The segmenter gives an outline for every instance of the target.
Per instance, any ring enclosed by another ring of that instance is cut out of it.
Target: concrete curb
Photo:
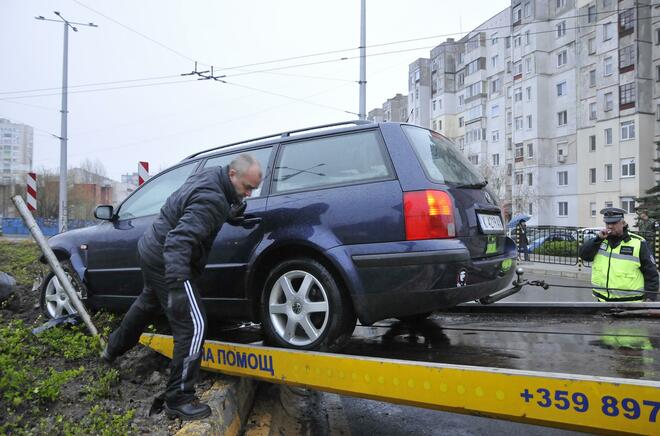
[[[253,379],[221,375],[211,388],[202,394],[201,401],[207,403],[212,411],[211,416],[205,419],[186,423],[176,434],[180,436],[222,435],[233,436],[241,434],[243,427],[252,407],[258,382]]]

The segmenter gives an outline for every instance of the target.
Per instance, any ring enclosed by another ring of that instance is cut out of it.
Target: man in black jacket
[[[241,214],[245,207],[244,200],[260,185],[262,178],[260,164],[250,154],[242,154],[226,167],[212,167],[190,176],[183,185],[168,198],[159,215],[137,244],[144,283],[143,291],[128,311],[118,329],[111,334],[102,356],[105,361],[111,362],[137,344],[141,334],[157,313],[164,309],[175,341],[170,376],[165,394],[165,410],[168,416],[189,420],[203,418],[212,413],[208,405],[199,403],[195,396],[195,383],[200,370],[202,345],[206,332],[206,316],[202,300],[194,281],[202,274],[213,242],[223,224],[235,214]]]

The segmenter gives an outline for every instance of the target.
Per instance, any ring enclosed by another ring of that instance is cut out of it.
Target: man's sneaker
[[[179,417],[182,420],[196,420],[206,418],[211,414],[211,410],[209,406],[203,403],[201,403],[196,399],[190,402],[174,406],[170,406],[165,402],[164,409],[168,417],[173,418]]]
[[[107,346],[103,349],[103,350],[100,357],[106,364],[112,364],[115,360],[116,357],[111,355],[108,351]]]

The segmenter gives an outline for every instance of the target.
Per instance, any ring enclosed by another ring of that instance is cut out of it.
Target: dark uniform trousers
[[[174,340],[174,348],[170,375],[165,396],[168,405],[174,406],[192,401],[195,390],[194,385],[198,378],[201,362],[202,345],[206,334],[207,320],[205,310],[199,294],[190,281],[182,281],[174,285],[166,283],[164,269],[151,265],[140,259],[144,283],[144,288],[123,319],[120,327],[110,335],[108,343],[108,353],[113,356],[120,356],[137,344],[147,325],[153,321],[155,315],[164,311],[171,327]]]

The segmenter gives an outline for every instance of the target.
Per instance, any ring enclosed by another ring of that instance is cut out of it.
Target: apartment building
[[[7,185],[20,183],[21,184],[25,183],[26,173],[32,170],[33,150],[33,128],[27,125],[14,123],[7,119],[0,118],[0,150],[1,154],[0,169],[0,184]]]
[[[621,207],[629,213],[628,222],[634,222],[635,199],[656,183],[650,165],[656,154],[654,141],[660,141],[660,0],[512,0],[511,5],[458,40],[449,39],[431,50],[429,59],[421,58],[409,65],[409,86],[408,107],[411,122],[440,132],[456,142],[468,159],[482,171],[510,213],[527,213],[533,216],[531,225],[596,226],[602,222],[599,210],[607,206]]]
[[[408,119],[410,123],[425,127],[430,127],[431,84],[430,58],[420,58],[409,65],[409,70],[408,87],[409,91],[408,96],[408,108],[409,114]]]

